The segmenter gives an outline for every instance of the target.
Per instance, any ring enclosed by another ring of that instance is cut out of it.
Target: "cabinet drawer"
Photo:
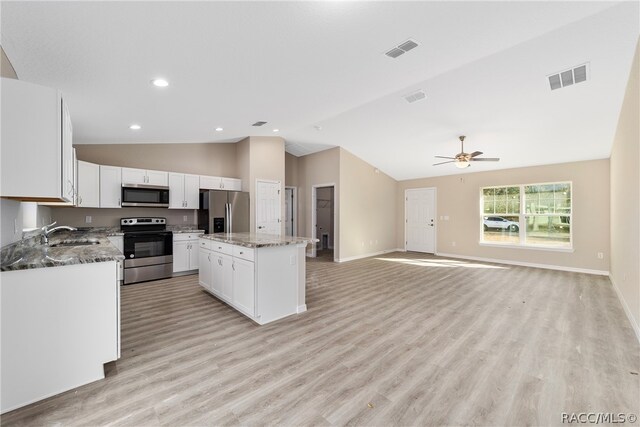
[[[211,250],[212,248],[213,241],[206,239],[200,239],[199,242],[199,247],[202,249]]]
[[[239,246],[233,246],[233,256],[239,258],[249,261],[254,261],[255,253],[255,249]]]
[[[174,233],[173,236],[173,240],[176,241],[193,241],[200,238],[198,237],[203,233]]]
[[[214,241],[212,241],[211,250],[221,253],[229,255],[232,255],[232,246],[228,244]]]

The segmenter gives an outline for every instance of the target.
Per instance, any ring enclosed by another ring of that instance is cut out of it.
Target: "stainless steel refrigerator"
[[[202,190],[200,193],[200,208],[198,212],[198,228],[205,230],[205,234],[239,232],[249,232],[249,216],[250,212],[249,201],[249,193],[245,192],[226,191],[218,190]]]

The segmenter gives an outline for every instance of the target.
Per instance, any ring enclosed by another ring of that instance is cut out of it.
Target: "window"
[[[481,242],[490,243],[546,247],[571,248],[572,244],[571,231],[571,182],[562,183],[532,184],[514,186],[486,187],[481,189],[481,213],[482,229]]]

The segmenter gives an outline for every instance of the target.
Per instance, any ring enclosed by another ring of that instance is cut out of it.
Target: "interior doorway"
[[[281,235],[281,185],[280,181],[265,180],[259,179],[256,182],[256,233],[261,234]]]
[[[408,251],[413,251],[429,253],[435,253],[436,249],[435,245],[436,239],[436,188],[421,188],[419,189],[407,189],[405,192],[405,249]]]
[[[295,236],[298,234],[297,225],[297,187],[286,186],[285,189],[285,236]]]
[[[334,261],[334,254],[335,244],[337,240],[336,231],[335,187],[335,184],[312,185],[312,217],[311,221],[312,227],[312,237],[319,240],[316,244],[312,246],[311,256]]]

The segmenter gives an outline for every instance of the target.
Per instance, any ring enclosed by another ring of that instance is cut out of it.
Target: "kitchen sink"
[[[64,241],[50,245],[50,247],[68,247],[81,246],[96,245],[101,243],[97,240],[84,240],[82,241]]]

